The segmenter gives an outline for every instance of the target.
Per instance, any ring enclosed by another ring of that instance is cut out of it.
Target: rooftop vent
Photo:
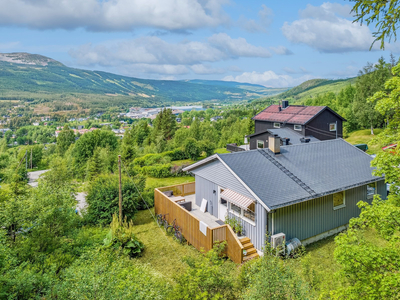
[[[280,152],[280,140],[279,136],[275,135],[270,135],[268,139],[268,146],[269,150],[270,150],[275,154],[279,154]]]
[[[311,139],[302,137],[301,139],[300,137],[300,142],[303,143],[308,143],[311,141],[309,140]]]
[[[282,141],[283,145],[289,145],[290,138],[282,138]]]

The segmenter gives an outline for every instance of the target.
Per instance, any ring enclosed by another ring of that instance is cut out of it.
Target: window
[[[374,194],[376,194],[376,189],[377,191],[376,184],[377,186],[376,182],[372,183],[371,183],[367,185],[367,199],[373,199]]]
[[[230,211],[234,214],[255,226],[254,221],[255,223],[255,203],[253,203],[246,209],[244,209],[232,203],[230,203]]]
[[[299,131],[303,130],[302,129],[302,126],[300,125],[294,125],[294,130]]]
[[[254,222],[255,222],[255,204],[254,202],[246,209],[248,210],[243,210],[243,216],[248,219]]]
[[[275,128],[280,128],[280,123],[274,123],[273,126]]]
[[[225,199],[221,198],[221,205],[228,207],[227,206],[227,201]]]
[[[264,148],[264,141],[260,140],[257,140],[257,148],[259,149]]]
[[[232,203],[231,202],[231,207],[232,211],[233,211],[239,214],[240,216],[241,214],[241,208],[238,206]]]
[[[336,131],[336,123],[330,123],[329,126],[329,130],[332,131]]]
[[[343,191],[333,194],[333,207],[334,209],[338,209],[344,207],[345,207],[345,193],[346,192]]]

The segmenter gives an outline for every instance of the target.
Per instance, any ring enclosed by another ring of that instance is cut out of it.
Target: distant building
[[[35,122],[31,124],[34,126],[39,126],[39,122]]]
[[[210,118],[210,121],[214,122],[219,120],[224,118],[222,117],[224,116],[217,116]]]

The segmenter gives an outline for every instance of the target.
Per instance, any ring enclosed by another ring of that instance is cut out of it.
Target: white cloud
[[[276,54],[281,55],[292,55],[293,53],[292,51],[287,48],[283,46],[279,46],[277,47],[270,47]]]
[[[203,63],[208,63],[232,59],[236,59],[240,57],[270,57],[271,53],[265,48],[252,45],[248,43],[242,38],[234,39],[224,33],[212,35],[206,42],[192,41],[185,40],[177,43],[169,43],[156,36],[150,36],[129,40],[111,41],[107,43],[95,45],[89,43],[80,46],[69,51],[70,56],[75,59],[77,65],[84,66],[123,67],[129,65],[134,65],[148,73],[154,73],[158,71],[162,74],[184,74],[191,70],[197,74],[220,74],[226,71],[219,68],[214,68]],[[181,66],[177,67],[172,68],[172,66]]]
[[[250,44],[243,38],[232,39],[230,36],[225,33],[218,33],[220,34],[215,34],[208,39],[209,43],[214,47],[224,52],[228,56],[233,58],[242,57],[270,57],[273,55],[266,48],[252,45]]]
[[[225,73],[225,70],[220,68],[214,68],[210,66],[202,64],[198,64],[190,66],[190,68],[194,73],[203,75],[210,74],[220,74]]]
[[[222,80],[229,81],[233,81],[250,83],[263,85],[269,87],[292,87],[300,84],[303,82],[313,78],[311,75],[304,75],[300,77],[296,78],[288,75],[279,75],[272,71],[266,71],[262,73],[253,71],[254,72],[245,72],[240,75],[236,76],[227,76]]]
[[[222,6],[227,3],[227,0],[122,0],[41,0],[37,1],[17,0],[0,0],[0,7],[5,8],[0,10],[0,25],[7,26],[11,25],[22,26],[39,29],[52,29],[59,28],[66,29],[85,28],[92,31],[129,31],[136,27],[151,27],[168,30],[193,29],[207,27],[215,27],[229,22],[229,17],[224,13]]]
[[[238,21],[238,25],[248,32],[252,33],[259,32],[266,32],[267,27],[272,23],[273,19],[273,14],[272,10],[265,5],[263,4],[261,7],[261,9],[258,13],[258,20],[250,19],[245,18],[247,17],[241,16],[240,17]]]
[[[285,22],[282,28],[282,32],[288,40],[294,43],[300,43],[305,44],[321,52],[332,53],[336,53],[356,51],[368,51],[373,41],[372,34],[367,26],[362,26],[347,19],[350,15],[351,6],[347,5],[342,5],[335,3],[325,3],[318,7],[307,5],[306,9],[300,12],[300,19],[291,23]]]

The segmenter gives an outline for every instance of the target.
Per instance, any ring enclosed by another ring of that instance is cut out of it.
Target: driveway
[[[28,176],[29,180],[28,184],[33,187],[37,187],[38,186],[38,182],[37,182],[40,176],[41,175],[50,170],[42,170],[40,171],[28,172]]]

